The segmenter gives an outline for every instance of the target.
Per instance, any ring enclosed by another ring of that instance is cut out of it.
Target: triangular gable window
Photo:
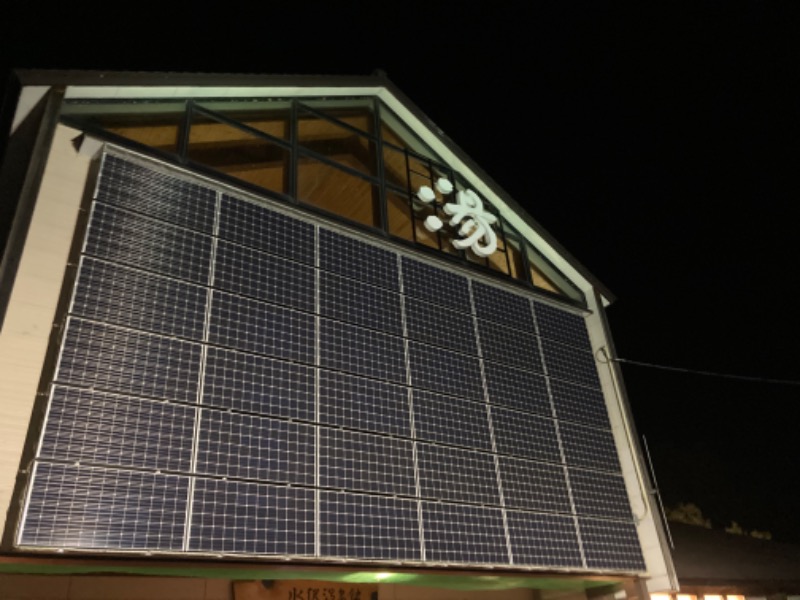
[[[305,205],[368,228],[384,231],[394,238],[439,251],[460,261],[581,303],[583,294],[506,222],[490,203],[472,190],[469,182],[446,164],[405,123],[375,97],[326,99],[299,98],[117,102],[99,101],[67,103],[63,116],[70,125],[101,135],[112,133],[114,141],[128,140],[141,150],[155,149],[162,158],[219,176],[300,205]]]

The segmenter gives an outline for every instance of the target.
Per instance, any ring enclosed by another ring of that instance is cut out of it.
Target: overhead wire
[[[722,378],[759,383],[763,383],[779,385],[785,385],[800,386],[800,380],[782,379],[724,373],[664,365],[609,356],[605,353],[603,353],[605,359],[599,362],[614,362],[668,371]]]

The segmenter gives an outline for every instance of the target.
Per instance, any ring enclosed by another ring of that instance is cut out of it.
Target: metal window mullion
[[[202,114],[224,125],[234,128],[258,138],[275,144],[285,149],[289,148],[292,143],[257,129],[213,111],[193,103],[193,111],[199,114]]]
[[[418,451],[413,399],[411,372],[410,365],[409,344],[404,287],[402,272],[402,255],[396,254],[398,268],[399,290],[399,297],[401,305],[401,319],[406,372],[407,396],[409,415],[410,432],[412,440],[412,454],[418,522],[418,527],[420,550],[420,560],[426,561],[425,537],[423,523],[422,498],[419,471]]]
[[[192,122],[193,113],[195,106],[193,100],[186,100],[186,106],[178,134],[177,147],[178,158],[180,163],[186,164],[188,160],[188,151],[190,131]]]
[[[550,379],[545,358],[544,349],[539,332],[539,328],[533,300],[529,298],[529,305],[535,328],[537,344],[538,346],[552,415],[554,422],[554,427],[566,485],[581,558],[582,562],[583,568],[588,568],[575,501],[573,492],[562,439],[560,431],[560,426],[550,383]]]
[[[290,156],[289,165],[289,182],[288,193],[294,202],[297,202],[297,198],[298,160],[298,121],[297,100],[293,99],[290,104],[289,127]]]
[[[386,191],[385,170],[383,151],[381,129],[381,120],[379,104],[377,98],[373,98],[373,124],[375,136],[374,142],[375,146],[377,175],[379,182],[379,225],[386,235],[389,234],[388,211],[388,200]]]
[[[472,279],[467,278],[470,300],[471,314],[476,341],[484,400],[488,424],[497,485],[508,559],[510,565],[514,565],[514,558],[511,543],[504,492],[502,482],[499,459],[495,435],[490,401],[485,373],[484,360],[481,347],[477,313],[474,300]]]
[[[313,159],[326,165],[337,169],[350,175],[364,180],[374,185],[380,185],[380,182],[376,176],[370,175],[359,170],[331,159],[325,155],[310,149],[304,147],[301,149],[298,148],[298,152],[303,155]]]
[[[222,197],[222,193],[218,191],[216,197],[215,215],[212,236],[209,271],[207,283],[207,296],[200,361],[200,367],[198,375],[198,387],[189,471],[189,481],[187,489],[187,504],[185,518],[183,544],[183,552],[189,551],[189,547],[193,514],[193,500],[196,478],[196,472],[200,434],[202,406],[209,341],[215,272],[216,258]]]

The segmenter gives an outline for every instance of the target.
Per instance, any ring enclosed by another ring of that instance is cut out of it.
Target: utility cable
[[[780,385],[787,385],[800,386],[800,380],[779,379],[740,375],[715,372],[663,365],[620,358],[614,358],[604,355],[607,361],[669,371],[707,376],[737,380]]]

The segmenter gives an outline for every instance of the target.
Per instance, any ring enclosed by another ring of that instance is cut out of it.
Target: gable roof
[[[453,168],[469,177],[512,226],[584,292],[597,291],[606,306],[615,300],[613,293],[583,265],[428,117],[381,71],[365,76],[232,74],[157,72],[118,72],[70,70],[19,70],[15,72],[21,91],[15,121],[19,121],[25,110],[30,110],[37,99],[50,87],[64,87],[66,99],[91,99],[181,98],[204,97],[227,98],[279,95],[351,96],[356,94],[377,96],[392,109]]]

